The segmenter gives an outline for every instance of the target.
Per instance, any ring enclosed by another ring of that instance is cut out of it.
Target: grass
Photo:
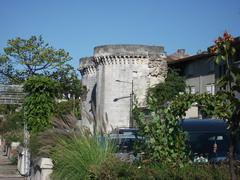
[[[69,139],[59,139],[51,158],[53,159],[54,163],[54,170],[52,176],[53,179],[69,179],[73,180],[86,179],[90,179],[94,178],[101,167],[102,163],[106,161],[109,157],[113,156],[114,149],[113,145],[106,141],[102,142],[97,137],[83,136],[77,137],[75,136]]]

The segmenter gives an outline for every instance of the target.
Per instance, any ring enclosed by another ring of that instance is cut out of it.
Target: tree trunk
[[[234,145],[234,137],[231,137],[234,135],[231,135],[230,138],[229,154],[229,166],[230,170],[231,180],[237,180],[236,168],[235,161],[235,149],[236,145]]]
[[[238,112],[234,112],[231,120],[232,122],[231,126],[230,127],[230,137],[229,154],[229,166],[230,170],[231,180],[236,180],[238,179],[237,176],[236,157],[236,153],[238,140],[238,122],[239,124],[238,116],[239,116]]]

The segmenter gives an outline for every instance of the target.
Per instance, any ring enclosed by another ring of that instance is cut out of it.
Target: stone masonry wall
[[[106,46],[99,46],[94,48],[94,56],[90,58],[84,58],[80,60],[80,70],[82,77],[83,85],[86,85],[92,96],[88,94],[86,99],[83,103],[83,112],[96,112],[91,115],[95,118],[95,122],[93,124],[85,122],[88,118],[86,114],[82,114],[82,120],[84,125],[89,127],[93,131],[111,132],[114,128],[129,127],[130,125],[130,96],[132,89],[132,81],[133,83],[133,89],[137,102],[142,106],[146,106],[146,97],[147,89],[159,83],[164,81],[167,73],[167,67],[166,58],[163,47],[159,46],[128,45],[108,45]],[[96,107],[90,107],[88,101],[92,101],[93,93],[95,93]],[[88,74],[84,72],[90,68],[94,67],[94,73]],[[90,89],[95,87],[95,91]],[[95,108],[94,110],[90,108]]]
[[[95,98],[94,100],[96,81],[96,69],[95,65],[93,61],[93,57],[86,57],[80,59],[80,66],[82,77],[82,85],[85,86],[86,90],[86,94],[84,98],[82,100],[82,110],[81,115],[82,113],[82,118],[81,125],[90,128],[90,131],[93,132],[95,123],[95,118],[93,109]]]

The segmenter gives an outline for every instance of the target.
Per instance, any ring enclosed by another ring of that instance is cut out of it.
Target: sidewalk
[[[5,156],[3,152],[2,152],[0,148],[0,180],[24,180],[28,179],[24,177],[19,174],[17,170],[17,165],[12,165],[11,161],[9,160],[7,156]]]

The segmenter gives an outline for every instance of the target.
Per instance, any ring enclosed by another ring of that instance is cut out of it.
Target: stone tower
[[[164,81],[167,73],[167,65],[165,52],[162,46],[129,45],[107,45],[105,46],[99,46],[94,48],[94,56],[92,57],[80,59],[80,70],[82,77],[82,83],[87,89],[86,99],[83,101],[82,124],[90,128],[91,131],[111,132],[114,128],[130,127],[130,105],[130,95],[133,90],[135,99],[142,107],[146,106],[146,97],[147,89],[159,83]]]

